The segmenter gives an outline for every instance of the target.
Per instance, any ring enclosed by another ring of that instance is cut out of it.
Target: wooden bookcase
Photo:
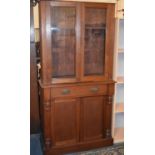
[[[120,63],[124,57],[124,48],[123,46],[119,46],[119,41],[122,36],[122,33],[120,36],[120,30],[123,28],[120,25],[124,19],[124,9],[123,4],[124,4],[123,0],[118,0],[118,2],[115,8],[116,14],[116,20],[115,29],[116,33],[115,44],[116,42],[115,48],[115,52],[114,57],[115,61],[114,66],[114,78],[117,83],[115,89],[116,92],[114,97],[113,112],[112,134],[115,143],[122,142],[124,141],[124,129],[122,121],[124,116],[124,104],[123,100],[121,100],[117,102],[117,100],[119,89],[123,89],[124,83],[124,78],[123,74],[117,74],[123,70],[118,66],[122,66],[122,62]],[[77,73],[86,71],[90,71],[84,75],[89,74],[90,76],[85,77],[79,74],[76,80],[85,82],[89,81],[93,81],[97,79],[99,79],[96,81],[101,81],[105,79],[102,76],[102,80],[96,76],[94,79],[93,70],[92,66],[87,65],[81,63],[81,66],[82,70],[77,69],[74,66],[69,66],[72,68],[68,68],[64,66],[63,65],[64,69],[68,69],[68,72],[66,72],[71,78],[75,70],[79,70],[78,71]],[[53,66],[55,65],[56,66],[53,71],[53,75],[52,82],[54,84],[68,83],[65,79],[66,77],[63,79],[59,80],[58,76],[66,76],[61,72],[62,75],[59,75],[58,72],[59,64],[53,61]],[[53,45],[53,57],[57,58],[57,57],[54,53],[54,47],[57,52],[57,54],[62,51],[57,50],[57,46],[63,46],[63,41],[62,36],[60,39],[57,33],[52,36],[56,35],[53,40],[53,44],[55,44],[55,48]],[[35,7],[37,7],[34,11],[35,16],[36,40],[40,40],[40,38],[38,34],[39,30],[38,32],[40,26],[38,20],[39,15],[38,12],[38,6]],[[71,99],[68,102],[65,98],[65,100],[53,103],[53,105],[62,104],[62,105],[69,104],[71,105],[74,104],[78,106],[79,102],[79,100]],[[65,36],[66,41],[68,39],[66,38],[73,40],[71,41],[75,40],[73,39],[75,35],[72,29],[65,29],[61,31],[66,33],[64,34],[70,34],[70,36]],[[92,35],[88,33],[94,28],[90,27],[88,22],[85,29],[85,33],[87,36]],[[117,1],[115,0],[98,0],[94,2],[114,3]],[[101,26],[102,27],[97,27],[97,29],[95,33],[104,33],[103,31],[103,27]],[[47,85],[47,87],[42,94],[47,95],[46,98],[48,98],[48,96],[46,92],[50,91]],[[67,76],[68,81],[74,84],[75,80],[76,79],[72,79],[68,77]],[[96,73],[94,71],[94,74],[97,74],[97,72],[101,73],[102,67],[101,65],[98,69]],[[88,97],[82,102],[85,103],[90,102]],[[49,139],[44,139],[46,140],[45,142],[47,146],[51,142],[47,140]],[[80,54],[84,59],[84,55],[81,55],[83,53],[79,53],[76,57],[80,56]],[[86,1],[88,2],[87,0],[70,0],[73,1]],[[99,101],[103,98],[96,98],[96,101],[101,102]],[[72,52],[69,57],[75,57]],[[56,39],[60,40],[59,41],[59,45],[56,45],[57,40]],[[87,48],[92,45],[87,44]],[[76,63],[80,63],[78,58]],[[74,90],[75,89],[77,89],[73,87],[69,87]],[[116,125],[119,121],[121,125]],[[87,50],[86,48],[85,53],[87,56]],[[91,2],[95,1],[93,0],[89,0],[89,2]],[[84,32],[80,31],[82,37],[82,32],[84,35]],[[78,46],[80,43],[75,42]],[[75,106],[71,108],[75,110]],[[86,40],[90,38],[86,37],[85,37]],[[55,107],[59,110],[60,107]],[[87,64],[92,64],[89,62],[87,62]],[[78,30],[81,27],[77,27]],[[52,79],[48,79],[49,82]],[[73,46],[74,42],[72,42]],[[84,46],[83,44],[80,46]],[[83,40],[81,43],[84,42]],[[89,110],[89,107],[85,107],[88,108]],[[66,0],[61,0],[64,1]],[[120,69],[119,71],[117,70]]]
[[[115,18],[116,16],[115,25],[115,45],[114,64],[114,78],[117,82],[115,88],[115,93],[113,107],[113,131],[114,143],[124,142],[124,1],[122,0],[118,0],[117,4],[116,5],[116,13]]]
[[[113,144],[112,129],[112,104],[114,92],[115,82],[113,79],[113,66],[114,44],[114,33],[115,29],[114,25],[115,21],[115,4],[109,3],[94,3],[52,1],[41,0],[39,4],[40,33],[41,53],[41,78],[39,82],[40,86],[41,102],[40,106],[43,134],[44,151],[45,155],[55,155],[101,147],[111,145]]]

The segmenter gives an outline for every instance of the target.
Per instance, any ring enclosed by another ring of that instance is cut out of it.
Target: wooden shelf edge
[[[114,131],[114,143],[124,142],[124,128],[115,128]]]
[[[124,112],[124,103],[116,103],[115,106],[115,113],[119,113]]]
[[[118,53],[124,53],[124,48],[118,48]]]

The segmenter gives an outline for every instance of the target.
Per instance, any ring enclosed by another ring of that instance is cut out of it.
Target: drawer
[[[108,90],[107,87],[109,86],[105,85],[97,85],[93,84],[95,85],[85,85],[79,86],[81,85],[73,86],[65,86],[59,87],[61,86],[57,87],[51,88],[51,97],[81,97],[86,96],[101,95],[107,95]]]
[[[72,96],[76,96],[77,94],[77,88],[73,86],[64,86],[62,87],[57,87],[51,88],[51,96],[54,97],[63,97]]]
[[[107,93],[107,85],[88,85],[86,86],[80,86],[79,90],[78,91],[78,95],[81,96],[86,96],[101,95],[106,95]]]

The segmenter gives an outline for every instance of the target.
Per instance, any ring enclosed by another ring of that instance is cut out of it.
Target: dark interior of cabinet
[[[76,24],[76,8],[74,7],[53,7],[51,10],[52,16],[51,14],[52,20],[52,28],[51,26],[52,32],[52,77],[58,78],[61,77],[74,77],[75,75],[75,64],[76,42],[75,26]]]
[[[75,60],[76,54],[75,56],[76,50],[76,33],[75,29],[76,23],[76,8],[74,7],[70,7],[54,6],[51,10],[52,28],[51,26],[52,36],[52,77],[54,78],[71,77],[75,77],[76,59]],[[103,9],[97,8],[86,8],[85,15],[85,27],[84,42],[85,40],[84,47],[84,74],[85,76],[94,75],[103,75],[104,73],[105,59],[105,53],[106,19],[106,9],[102,8]]]
[[[106,20],[106,9],[90,8],[86,8],[85,15],[85,37],[84,58],[84,73],[86,76],[89,75],[103,75],[104,73],[104,63],[105,57],[104,59],[105,51],[105,46]]]

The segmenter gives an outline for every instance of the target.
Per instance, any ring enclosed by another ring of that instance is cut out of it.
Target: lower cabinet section
[[[107,117],[111,111],[111,109],[108,113],[109,105],[109,97],[107,96],[100,96],[99,94],[99,96],[71,98],[65,98],[52,99],[51,104],[50,117],[51,117],[49,125],[50,125],[51,145],[47,149],[45,146],[45,154],[48,155],[61,155],[67,152],[71,152],[90,149],[98,147],[102,147],[107,145],[111,145],[113,142],[110,132],[109,135],[107,137],[107,130],[108,128],[111,132],[111,126],[106,126],[109,124],[106,122],[111,122],[111,117]]]

